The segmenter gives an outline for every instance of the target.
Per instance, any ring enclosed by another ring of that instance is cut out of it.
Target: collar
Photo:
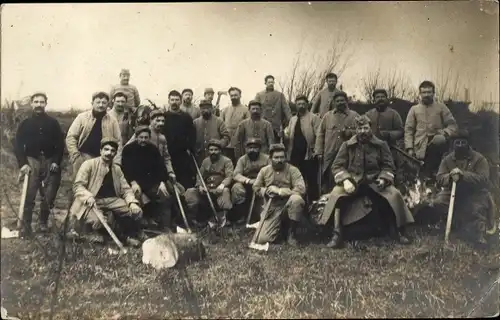
[[[347,115],[349,111],[349,107],[346,107],[345,110],[342,111],[336,108],[333,109],[334,113],[343,113]]]

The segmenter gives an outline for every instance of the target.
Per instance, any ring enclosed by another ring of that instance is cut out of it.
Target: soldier
[[[409,244],[410,240],[405,233],[404,226],[414,222],[412,215],[405,203],[401,193],[393,186],[394,172],[394,166],[391,154],[387,144],[372,135],[370,119],[365,115],[356,117],[356,134],[346,142],[342,143],[341,147],[331,169],[333,174],[336,185],[331,192],[328,202],[325,207],[323,213],[318,220],[318,224],[326,225],[332,216],[334,217],[334,230],[332,239],[327,246],[334,248],[340,248],[342,244],[342,227],[360,220],[370,213],[370,209],[363,205],[357,206],[362,198],[369,198],[368,203],[373,205],[381,215],[381,221],[389,230],[391,235],[403,244]]]
[[[196,150],[197,158],[199,163],[205,159],[208,153],[208,141],[212,139],[221,140],[222,146],[224,149],[229,143],[230,137],[227,129],[222,119],[213,115],[212,109],[213,109],[211,102],[205,100],[201,100],[200,105],[202,116],[197,118],[193,122],[196,129]]]
[[[132,129],[130,125],[129,126],[129,121],[130,111],[125,109],[127,102],[127,97],[125,93],[118,91],[112,97],[112,101],[113,105],[112,109],[108,111],[108,114],[113,117],[118,121],[120,129],[123,144],[124,143],[129,140],[132,134]]]
[[[253,238],[252,242],[259,244],[276,241],[282,229],[282,222],[289,222],[287,243],[295,247],[298,243],[296,237],[296,231],[304,209],[305,203],[303,197],[305,194],[305,184],[299,170],[286,162],[285,148],[283,144],[273,144],[270,149],[271,164],[264,167],[260,171],[253,186],[253,191],[266,201],[273,198],[267,214],[269,216],[262,222],[262,226],[259,235],[255,234]]]
[[[92,110],[86,111],[79,114],[72,123],[68,131],[66,138],[66,146],[69,154],[69,158],[73,166],[73,174],[76,175],[80,166],[84,161],[95,157],[99,157],[100,153],[100,142],[104,137],[113,138],[118,142],[118,149],[116,155],[112,157],[117,164],[121,164],[121,151],[122,147],[121,134],[118,121],[107,113],[107,107],[109,100],[108,94],[104,92],[97,92],[92,95]]]
[[[318,114],[321,119],[330,109],[332,105],[333,96],[337,93],[342,91],[336,88],[337,80],[337,75],[334,73],[328,73],[326,76],[326,81],[327,87],[320,91],[317,95],[312,105],[311,112],[315,114]]]
[[[333,187],[331,183],[333,179],[330,168],[343,142],[351,138],[355,132],[355,127],[354,120],[358,113],[349,109],[347,99],[347,94],[343,92],[336,92],[333,97],[334,109],[327,112],[321,120],[316,139],[315,149],[315,153],[319,161],[322,161],[322,180],[323,184],[322,188],[329,190]]]
[[[315,157],[314,152],[314,148],[316,140],[316,133],[319,127],[321,119],[318,115],[311,113],[308,109],[308,101],[307,97],[303,95],[296,96],[295,102],[297,106],[297,114],[291,118],[289,125],[285,130],[285,136],[290,141],[287,156],[291,164],[299,169],[306,182],[309,203],[319,198],[318,171],[318,161]]]
[[[23,216],[24,229],[19,230],[21,237],[31,234],[32,213],[35,205],[35,200],[39,189],[42,197],[40,208],[40,218],[39,231],[44,232],[48,231],[48,220],[50,213],[50,208],[54,207],[54,203],[61,180],[61,172],[60,165],[62,160],[64,148],[64,136],[60,126],[57,120],[49,116],[45,111],[47,103],[47,94],[40,92],[36,92],[30,98],[32,110],[32,116],[22,121],[18,127],[15,139],[15,153],[20,169],[20,174],[28,175],[28,188],[26,194]]]
[[[250,138],[246,144],[246,154],[239,158],[235,167],[233,179],[234,183],[231,189],[232,202],[235,207],[242,204],[246,201],[248,194],[253,192],[252,187],[259,172],[263,167],[270,164],[270,160],[268,155],[261,153],[261,143],[260,139],[254,138]]]
[[[127,69],[122,69],[119,75],[120,79],[120,84],[113,86],[110,91],[109,97],[114,98],[116,92],[123,92],[127,97],[126,101],[125,108],[127,112],[132,113],[140,104],[141,100],[137,88],[129,83],[130,77],[130,71]]]
[[[274,88],[275,78],[271,75],[267,75],[265,78],[266,89],[258,93],[257,94],[254,100],[261,104],[263,112],[262,118],[272,123],[275,141],[279,141],[282,137],[282,128],[286,127],[291,117],[291,110],[283,93],[275,90]]]
[[[213,101],[215,93],[213,89],[214,88],[205,88],[204,93],[204,100],[210,101],[213,105]],[[213,109],[213,114],[218,117],[220,117],[220,114],[219,105],[215,105]]]
[[[220,223],[219,227],[224,227],[227,223],[227,212],[232,209],[231,197],[229,189],[233,175],[234,168],[230,159],[221,154],[223,145],[219,140],[211,139],[208,144],[209,156],[204,159],[200,167],[200,172],[208,189],[205,189],[198,175],[195,188],[191,188],[186,191],[185,197],[189,213],[194,223],[197,224],[200,218],[206,218],[199,216],[200,203],[204,205],[203,212],[212,212],[211,208],[207,209],[206,206],[208,199],[205,197],[210,196],[214,204],[223,212],[217,211],[217,219]],[[216,224],[213,215],[208,223],[212,229]]]
[[[200,108],[192,103],[193,93],[192,89],[187,88],[189,89],[184,89],[182,92],[182,104],[180,108],[183,111],[189,114],[193,120],[198,119],[201,115],[201,113]]]
[[[447,106],[434,100],[435,90],[435,85],[429,81],[423,81],[419,87],[421,102],[411,108],[406,119],[405,126],[405,147],[408,154],[424,161],[423,175],[429,183],[433,183],[442,158],[447,149],[448,140],[456,133],[458,129],[456,121]]]
[[[261,103],[253,100],[249,102],[250,114],[250,118],[240,122],[233,137],[233,144],[235,147],[236,158],[243,156],[243,151],[247,141],[251,138],[258,138],[261,142],[261,152],[267,154],[269,153],[269,146],[275,142],[275,137],[273,131],[272,124],[261,117],[262,111]]]
[[[250,118],[248,107],[242,104],[241,103],[241,90],[235,87],[231,87],[228,91],[231,99],[231,105],[222,110],[221,114],[221,118],[224,122],[229,132],[229,135],[231,139],[228,146],[229,152],[232,156],[233,163],[238,159],[234,159],[236,156],[235,145],[232,144],[235,143],[236,139],[234,139],[238,125],[244,120]],[[238,155],[240,152],[238,149]]]
[[[78,171],[73,184],[74,201],[70,209],[70,213],[76,220],[78,224],[76,230],[82,229],[79,227],[91,226],[92,231],[98,231],[99,234],[88,235],[89,240],[97,242],[103,242],[105,232],[96,212],[100,212],[103,216],[107,211],[111,211],[115,220],[121,228],[122,232],[127,235],[126,242],[133,246],[139,246],[142,239],[138,239],[140,234],[139,226],[136,221],[142,219],[142,210],[132,190],[127,182],[121,169],[113,160],[117,152],[119,145],[118,141],[112,138],[105,137],[101,141],[101,156],[84,161]],[[70,234],[76,234],[74,228]]]
[[[450,200],[452,182],[456,182],[456,189],[453,222],[452,226],[460,231],[466,238],[473,239],[478,245],[482,246],[487,244],[485,236],[488,223],[494,226],[495,206],[489,188],[489,164],[485,157],[471,148],[468,141],[469,135],[466,130],[460,130],[454,139],[453,146],[453,151],[442,160],[437,176],[437,180],[440,186],[445,187],[438,195],[435,205],[438,211],[445,216],[447,212]]]

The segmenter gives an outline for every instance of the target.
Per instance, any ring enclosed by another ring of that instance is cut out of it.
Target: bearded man
[[[234,157],[236,157],[235,145],[232,143],[236,142],[234,138],[239,124],[244,120],[250,117],[249,111],[247,106],[241,104],[241,90],[235,87],[231,87],[228,91],[231,101],[231,105],[222,110],[221,114],[221,118],[224,122],[229,133],[230,139],[229,145],[226,147],[231,150],[229,153]],[[236,161],[237,159],[231,159]]]
[[[333,237],[327,246],[334,248],[339,248],[343,245],[342,234],[342,228],[362,219],[372,211],[368,207],[375,207],[380,216],[382,224],[389,229],[390,235],[403,244],[410,244],[410,239],[406,236],[404,226],[414,222],[413,217],[405,203],[401,193],[393,186],[394,178],[394,166],[391,153],[388,144],[372,135],[370,119],[365,115],[355,117],[356,134],[342,145],[332,166],[332,171],[336,185],[332,191],[322,214],[317,221],[323,225],[327,224],[333,215],[334,221]]]
[[[254,235],[252,242],[259,244],[263,244],[267,242],[275,242],[282,230],[283,222],[288,224],[287,241],[289,245],[296,246],[298,243],[296,238],[296,234],[300,220],[304,210],[305,202],[303,198],[306,192],[304,181],[299,169],[287,163],[286,158],[285,148],[283,144],[273,144],[270,149],[271,166],[270,164],[261,169],[253,186],[254,192],[266,201],[271,201],[267,214],[267,218],[261,217],[262,226],[259,234]]]

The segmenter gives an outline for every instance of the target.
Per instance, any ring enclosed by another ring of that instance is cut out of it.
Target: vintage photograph
[[[499,2],[495,0],[451,1],[212,2],[170,3],[21,3],[1,5],[1,111],[0,203],[1,223],[1,319],[201,319],[476,318],[500,315],[500,87]]]

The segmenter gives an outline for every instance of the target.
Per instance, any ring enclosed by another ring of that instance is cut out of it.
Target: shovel
[[[178,190],[176,185],[173,182],[173,187],[174,191],[181,214],[184,222],[187,229],[188,233],[192,233],[192,231],[190,227],[189,226],[187,218],[184,210],[182,205]]]
[[[255,239],[258,240],[261,231],[265,220],[268,218],[269,209],[272,201],[272,197],[271,199],[270,197],[265,206],[259,226],[256,232]],[[258,244],[253,241],[249,244],[249,248],[261,251],[268,251],[269,247],[269,241],[264,244]]]
[[[255,196],[256,196],[254,191],[252,189],[252,196],[249,211],[247,217],[246,224],[246,228],[252,228],[250,224],[250,221],[252,214],[255,201]]]
[[[457,182],[453,181],[451,194],[449,207],[445,232],[445,243],[448,244],[449,240],[449,236],[451,228],[451,225],[453,217],[454,206],[456,189],[456,183]]]
[[[20,230],[23,226],[24,207],[25,207],[26,196],[27,192],[29,179],[29,175],[25,173],[23,179],[24,177],[22,192],[21,196],[19,209],[18,214],[17,228]],[[19,182],[22,178],[21,175],[20,177],[19,175]],[[27,226],[25,227],[30,227],[28,226]]]

